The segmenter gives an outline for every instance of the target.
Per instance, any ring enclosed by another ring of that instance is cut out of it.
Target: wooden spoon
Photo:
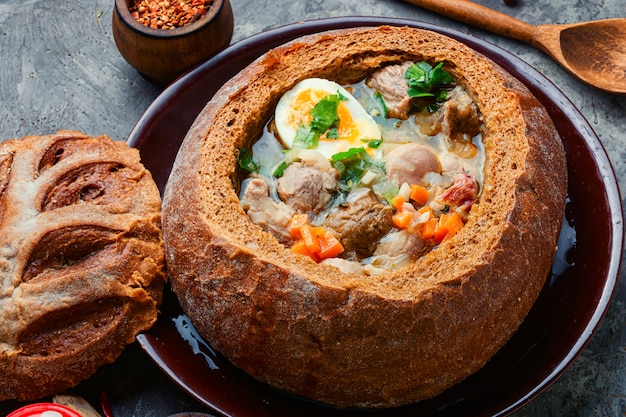
[[[405,0],[405,1],[483,29],[528,43],[548,54],[572,74],[584,82],[597,88],[611,93],[626,94],[626,19],[622,18],[609,19],[569,24],[545,24],[534,26],[504,14],[467,0]]]

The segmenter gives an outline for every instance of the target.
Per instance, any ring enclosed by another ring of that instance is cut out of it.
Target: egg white
[[[344,88],[333,81],[317,78],[309,78],[300,82],[282,96],[277,105],[275,112],[275,125],[282,144],[288,149],[292,148],[298,127],[302,123],[309,125],[311,116],[307,113],[323,98],[328,95],[340,93],[346,100],[339,104],[345,108],[338,110],[340,120],[339,137],[335,139],[320,138],[318,145],[314,148],[328,158],[337,153],[356,147],[363,147],[367,144],[362,140],[374,140],[381,139],[381,132],[374,120],[354,97]],[[366,147],[369,153],[375,154],[375,150]]]

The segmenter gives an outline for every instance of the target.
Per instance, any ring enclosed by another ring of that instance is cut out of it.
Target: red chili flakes
[[[148,27],[156,29],[174,29],[196,21],[206,14],[214,0],[173,0],[169,1],[149,0],[135,0],[129,8],[132,16],[140,23]]]

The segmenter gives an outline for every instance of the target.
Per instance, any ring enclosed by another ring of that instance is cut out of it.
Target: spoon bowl
[[[603,91],[620,94],[626,94],[626,18],[619,18],[560,25],[546,24],[535,26],[467,0],[404,0],[413,4],[483,29],[528,43],[548,54],[573,75],[582,81]]]
[[[585,82],[603,90],[626,95],[626,19],[607,19],[567,25],[538,25],[534,37],[534,45],[548,53],[568,70]],[[555,37],[559,37],[558,42],[559,48],[555,47],[556,43]]]

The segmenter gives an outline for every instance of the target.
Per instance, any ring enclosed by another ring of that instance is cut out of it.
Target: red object
[[[100,404],[104,413],[105,417],[113,417],[113,415],[110,407],[110,403],[108,397],[108,396],[105,391],[102,391],[100,395]]]
[[[50,403],[38,403],[25,406],[11,413],[6,417],[82,417],[77,412],[67,407],[58,404]]]

